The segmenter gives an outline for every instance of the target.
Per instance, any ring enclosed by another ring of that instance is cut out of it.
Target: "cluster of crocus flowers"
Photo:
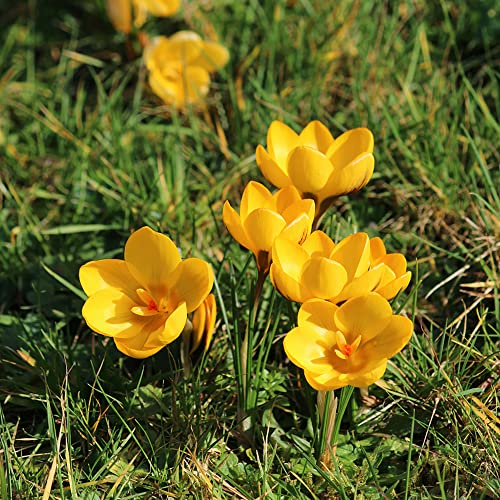
[[[140,28],[145,23],[146,19],[149,14],[159,17],[167,17],[173,15],[179,10],[180,4],[180,0],[106,0],[106,10],[111,21],[116,30],[123,33],[128,34],[132,31],[132,27]]]
[[[322,231],[313,231],[301,245],[282,238],[276,238],[273,247],[273,260],[270,277],[275,287],[284,296],[290,300],[302,303],[313,298],[320,298],[337,304],[354,297],[364,295],[373,291],[389,300],[407,287],[411,278],[411,272],[407,271],[406,257],[399,253],[387,254],[381,238],[370,239],[366,233],[360,232],[349,236],[336,244]]]
[[[190,106],[201,106],[209,90],[210,82],[210,73],[220,69],[226,64],[229,58],[229,54],[226,48],[220,44],[212,41],[205,41],[197,34],[191,31],[181,31],[170,37],[159,36],[152,39],[145,48],[144,54],[145,64],[149,71],[149,83],[154,93],[163,100],[165,104],[180,109]]]
[[[256,161],[264,177],[278,189],[290,185],[295,186],[304,198],[312,198],[316,205],[315,227],[323,214],[337,197],[358,191],[366,185],[372,176],[374,168],[374,159],[373,152],[374,142],[372,133],[366,128],[355,128],[344,133],[335,139],[327,128],[320,121],[312,121],[298,134],[282,122],[274,121],[269,127],[267,135],[267,152],[260,144],[256,151]]]
[[[297,189],[292,186],[287,186],[273,194],[263,185],[252,180],[244,190],[241,201],[239,214],[233,209],[228,201],[225,202],[223,210],[223,221],[234,239],[241,245],[254,253],[260,275],[267,275],[271,264],[273,243],[278,236],[296,243],[302,243],[310,233],[314,216],[314,201],[302,199]]]
[[[132,234],[125,245],[124,259],[107,259],[90,262],[81,267],[79,275],[81,284],[88,298],[83,307],[82,314],[88,325],[93,331],[112,338],[120,351],[134,358],[149,357],[179,337],[185,328],[189,313],[209,319],[210,327],[203,325],[202,330],[213,329],[215,306],[210,298],[207,307],[206,302],[214,280],[212,269],[205,261],[195,258],[182,260],[178,249],[170,238],[147,227],[143,227]],[[205,311],[196,313],[199,307],[211,309],[210,315]]]

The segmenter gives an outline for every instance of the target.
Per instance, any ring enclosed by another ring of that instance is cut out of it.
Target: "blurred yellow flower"
[[[178,109],[184,108],[188,105],[201,105],[208,92],[210,83],[210,73],[222,68],[227,62],[229,58],[229,53],[225,47],[215,42],[207,42],[202,40],[198,34],[190,31],[181,31],[168,38],[161,36],[153,39],[145,48],[144,57],[146,65],[150,72],[149,77],[149,83],[154,93],[162,99],[167,105],[171,105]]]
[[[368,234],[360,232],[345,238],[336,245],[323,231],[313,231],[301,245],[279,237],[274,240],[272,255],[273,261],[270,272],[270,276],[274,286],[283,295],[290,300],[302,303],[313,298],[328,300],[337,304],[353,297],[363,295],[375,291],[388,300],[407,287],[411,278],[411,272],[405,270],[407,265],[404,255],[398,253],[387,254],[381,238],[369,239]]]
[[[316,204],[316,222],[337,197],[358,191],[368,183],[374,171],[373,134],[367,128],[358,128],[345,132],[335,140],[328,129],[319,121],[311,121],[299,135],[282,122],[275,121],[270,124],[267,135],[267,152],[260,144],[256,151],[256,161],[265,178],[279,189],[292,184],[299,190],[304,198],[312,198]]]
[[[192,329],[185,329],[183,333],[183,339],[188,345],[188,351],[190,355],[202,347],[205,352],[208,350],[211,342],[214,330],[216,318],[216,303],[214,294],[209,294],[203,302],[194,312],[192,318]]]
[[[106,10],[111,21],[116,30],[127,34],[131,32],[132,28],[132,10],[134,17],[134,25],[138,28],[142,26],[146,20],[148,13],[160,17],[165,17],[173,15],[179,10],[180,4],[180,0],[106,0]]]
[[[260,274],[267,274],[271,263],[271,251],[274,240],[279,235],[294,242],[302,243],[310,232],[314,214],[314,202],[310,200],[303,200],[297,190],[292,186],[288,186],[272,194],[266,187],[259,183],[251,181],[246,187],[243,193],[240,206],[240,215],[233,209],[227,200],[223,208],[223,219],[226,226],[233,237],[240,244],[254,253]]]
[[[307,381],[315,390],[330,391],[349,385],[356,387],[365,387],[379,380],[385,373],[387,360],[401,350],[409,341],[413,332],[413,323],[407,318],[400,315],[393,315],[391,307],[385,299],[375,292],[364,296],[352,298],[339,307],[329,302],[318,299],[312,299],[301,306],[298,316],[298,326],[290,331],[284,339],[284,348],[290,360],[304,371]]]
[[[118,349],[126,355],[136,358],[149,357],[177,338],[182,332],[187,320],[187,314],[194,311],[204,302],[212,287],[214,278],[211,267],[205,262],[196,258],[190,258],[182,261],[178,249],[171,239],[147,227],[143,227],[132,234],[125,245],[125,260],[109,259],[89,262],[80,268],[79,278],[84,291],[89,297],[83,307],[82,314],[89,327],[96,332],[113,338]]]

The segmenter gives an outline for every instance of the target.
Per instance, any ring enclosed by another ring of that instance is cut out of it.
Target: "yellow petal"
[[[375,290],[380,283],[384,272],[384,267],[379,265],[356,278],[346,284],[343,290],[336,296],[332,297],[332,302],[339,303],[354,297],[365,295]]]
[[[286,171],[286,164],[289,153],[292,149],[298,145],[299,141],[299,137],[293,130],[283,123],[278,121],[273,121],[268,129],[267,138],[267,147],[270,155],[276,162],[282,170]]]
[[[211,266],[202,260],[197,258],[189,258],[180,263],[170,277],[170,284],[172,291],[178,302],[185,302],[188,314],[193,311],[201,305],[209,293],[213,285],[214,277]]]
[[[332,369],[329,373],[319,374],[308,371],[304,371],[305,377],[308,383],[315,389],[319,391],[330,391],[338,389],[349,385],[349,381],[348,374],[341,373],[337,371]]]
[[[135,290],[141,286],[134,278],[129,271],[125,261],[116,259],[104,259],[99,261],[93,261],[86,264],[81,267],[79,273],[79,278],[83,289],[88,296],[107,288],[116,288],[121,290],[133,300],[137,298]]]
[[[301,145],[310,147],[316,149],[322,153],[325,154],[334,141],[333,137],[328,129],[319,121],[315,120],[308,124],[299,135],[299,141]]]
[[[192,324],[193,326],[192,340],[190,354],[194,353],[203,340],[203,345],[204,351],[207,351],[211,341],[215,325],[216,317],[216,306],[215,297],[213,294],[209,294],[205,300],[201,305],[193,314]]]
[[[354,373],[349,375],[349,385],[360,388],[367,387],[381,379],[386,371],[387,361],[385,360],[377,366],[368,371],[363,371],[359,373]]]
[[[292,150],[288,158],[288,174],[292,183],[297,189],[303,193],[318,193],[324,188],[334,170],[333,166],[329,159],[323,154],[316,150],[309,147],[299,146]]]
[[[180,61],[184,64],[188,65],[193,61],[197,59],[201,53],[203,48],[203,42],[201,38],[197,33],[188,30],[184,30],[176,33],[168,38],[169,45],[168,46],[168,58]]]
[[[322,257],[312,257],[305,265],[302,271],[300,282],[305,288],[309,290],[314,297],[327,300],[338,295],[347,281],[347,273],[341,264],[332,260]]]
[[[178,108],[182,107],[184,100],[184,91],[182,87],[182,80],[180,77],[174,80],[165,78],[159,70],[155,70],[150,72],[148,81],[151,88],[155,95],[162,99],[165,104],[174,106]]]
[[[233,209],[228,201],[225,201],[223,208],[223,222],[233,238],[241,245],[246,248],[255,253],[256,249],[255,249],[253,244],[248,237],[242,225],[240,217],[237,212]]]
[[[372,153],[374,141],[372,133],[367,128],[357,128],[344,133],[333,142],[326,153],[326,155],[331,161],[336,169],[340,169],[352,162],[362,153]]]
[[[146,22],[147,16],[147,10],[142,4],[141,0],[132,0],[132,1],[134,8],[134,23],[135,27],[139,28]]]
[[[156,70],[160,71],[168,54],[168,47],[169,45],[168,38],[164,36],[156,36],[149,40],[143,52],[143,57],[147,68],[151,71]]]
[[[132,25],[132,20],[131,7],[130,0],[106,0],[106,9],[108,16],[116,30],[127,34],[130,33]]]
[[[229,53],[225,46],[218,43],[209,41],[205,41],[203,44],[202,51],[198,57],[192,64],[203,68],[209,72],[213,72],[222,68],[229,60]]]
[[[304,327],[298,327],[293,329],[285,336],[283,344],[285,352],[290,360],[296,365],[301,368],[309,370],[315,373],[323,373],[331,370],[331,353],[336,343],[333,333],[322,335],[318,334],[315,330]]]
[[[341,263],[344,268],[346,269],[348,277],[348,281],[350,281],[364,273],[368,270],[370,261],[369,239],[366,233],[359,232],[349,236],[340,241],[334,248],[330,256],[331,259]]]
[[[272,184],[278,188],[282,188],[290,184],[290,180],[284,169],[285,165],[282,167],[276,162],[274,160],[261,145],[258,145],[256,151],[256,161],[259,168],[266,179]]]
[[[282,236],[280,236],[275,239],[273,247],[273,260],[283,271],[286,274],[296,281],[300,280],[302,269],[303,266],[308,259],[308,255],[299,244]]]
[[[331,254],[335,246],[334,242],[322,231],[316,230],[309,235],[302,245],[302,247],[311,257],[314,256],[330,257]]]
[[[207,318],[207,312],[204,301],[198,308],[194,311],[192,319],[192,331],[190,337],[188,338],[189,344],[189,353],[191,354],[197,350],[202,341],[205,330],[205,326]],[[184,338],[186,330],[184,330],[183,337]]]
[[[402,254],[398,253],[394,253],[392,254],[388,254],[384,256],[381,260],[384,264],[391,268],[396,276],[400,276],[406,272],[407,267],[407,263],[406,259]]]
[[[280,213],[282,213],[289,207],[302,200],[302,196],[296,188],[290,184],[275,193],[273,196],[274,209]]]
[[[379,294],[383,297],[389,300],[393,298],[401,291],[405,290],[410,282],[412,273],[411,272],[407,272],[389,283],[375,290]]]
[[[264,208],[273,209],[273,205],[272,196],[269,190],[263,185],[254,181],[250,181],[245,188],[242,197],[240,205],[240,217],[243,222],[251,212],[260,208]]]
[[[183,87],[185,95],[185,101],[182,105],[191,104],[195,104],[203,101],[209,90],[210,80],[209,73],[204,68],[196,66],[187,66],[183,74]]]
[[[136,280],[145,288],[157,299],[166,295],[169,285],[169,276],[181,261],[179,251],[170,238],[147,227],[143,227],[132,234],[127,241],[125,248],[125,260],[129,270]]]
[[[174,14],[179,10],[180,4],[180,0],[140,0],[140,2],[149,12],[155,16],[161,17],[165,17],[170,16]]]
[[[282,216],[268,209],[257,209],[250,213],[247,218],[243,221],[243,227],[250,240],[255,248],[261,251],[270,252],[275,238],[280,234],[285,227],[285,221]]]
[[[362,336],[362,346],[370,339],[378,335],[385,327],[392,316],[392,310],[390,305],[386,300],[376,293],[371,293],[367,295],[352,298],[340,306],[335,314],[335,322],[346,337],[348,343],[352,343],[358,335]]]
[[[320,199],[332,198],[358,191],[366,185],[371,178],[374,170],[374,158],[372,154],[368,153],[363,153],[352,162],[346,166],[335,170],[324,187],[319,194]]]
[[[82,314],[88,326],[94,331],[107,336],[124,338],[134,336],[141,330],[144,324],[148,319],[132,313],[131,309],[138,304],[132,300],[119,289],[111,288],[105,288],[94,293],[87,299],[82,309]]]
[[[363,372],[371,370],[403,349],[408,343],[413,333],[413,323],[408,318],[394,314],[389,320],[381,331],[367,342],[363,340],[359,349],[353,354],[352,358],[353,365],[360,368]]]
[[[372,265],[375,265],[381,259],[386,255],[386,250],[383,241],[380,237],[370,238],[370,251],[371,255],[370,260]]]
[[[335,314],[339,307],[326,301],[318,299],[311,299],[304,303],[299,310],[297,321],[299,326],[303,326],[315,330],[318,334],[325,335],[329,332],[336,332],[338,328],[335,322]]]
[[[280,267],[273,263],[270,270],[270,277],[274,287],[286,298],[289,300],[302,303],[314,297],[297,281],[283,271]]]

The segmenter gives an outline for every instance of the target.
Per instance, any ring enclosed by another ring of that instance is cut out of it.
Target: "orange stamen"
[[[151,311],[154,310],[158,311],[158,307],[154,300],[152,298],[149,302],[147,309]]]

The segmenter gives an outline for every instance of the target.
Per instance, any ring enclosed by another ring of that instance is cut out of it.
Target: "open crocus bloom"
[[[211,290],[214,278],[211,267],[205,262],[196,258],[190,258],[182,261],[176,245],[166,236],[156,232],[148,227],[143,227],[130,236],[125,247],[125,260],[111,259],[90,262],[81,267],[79,275],[83,289],[89,297],[83,307],[82,314],[89,327],[97,333],[112,337],[118,349],[125,354],[135,358],[149,357],[177,338],[182,332],[187,320],[187,314],[198,308],[203,302]]]
[[[294,184],[304,198],[312,198],[316,204],[316,221],[326,210],[336,197],[358,191],[367,184],[373,173],[374,166],[373,147],[373,134],[367,128],[358,128],[345,132],[335,140],[326,127],[318,121],[313,121],[306,126],[300,134],[296,134],[291,128],[279,121],[275,121],[269,126],[267,137],[267,152],[260,144],[256,151],[256,161],[261,171],[268,181],[279,188]]]
[[[274,242],[272,255],[273,261],[270,274],[274,286],[283,295],[290,300],[301,302],[314,298],[325,299],[337,304],[356,296],[363,295],[375,291],[387,299],[391,299],[409,284],[411,273],[406,271],[406,260],[402,254],[386,254],[384,245],[380,238],[369,239],[368,234],[360,232],[345,238],[336,245],[323,231],[313,231],[301,245],[279,237]]]
[[[150,72],[149,77],[149,82],[153,92],[157,95],[167,104],[179,109],[190,105],[201,104],[209,90],[210,80],[210,73],[222,68],[227,62],[229,58],[229,54],[226,48],[215,42],[204,42],[197,33],[189,31],[181,31],[168,38],[163,36],[156,37],[146,46],[144,54],[146,65]]]
[[[179,10],[180,4],[180,0],[106,0],[106,10],[111,21],[116,30],[125,33],[130,33],[132,28],[132,9],[134,14],[134,25],[139,28],[143,25],[146,20],[148,13],[160,17],[165,17],[173,15]]]
[[[284,339],[284,348],[289,359],[304,371],[307,381],[315,390],[330,391],[349,385],[356,387],[365,387],[379,380],[385,372],[388,359],[400,351],[410,340],[413,330],[413,323],[407,318],[400,315],[393,315],[388,301],[374,292],[364,296],[352,298],[339,307],[329,302],[318,299],[312,299],[301,306],[298,316],[298,326],[290,331]]]
[[[246,187],[242,196],[239,215],[226,200],[223,209],[223,219],[226,226],[233,237],[240,244],[254,253],[260,274],[267,274],[271,263],[271,251],[274,240],[278,235],[297,243],[303,242],[310,232],[314,215],[314,202],[310,200],[303,200],[297,190],[292,186],[288,186],[272,194],[266,187],[259,183],[251,181]]]

